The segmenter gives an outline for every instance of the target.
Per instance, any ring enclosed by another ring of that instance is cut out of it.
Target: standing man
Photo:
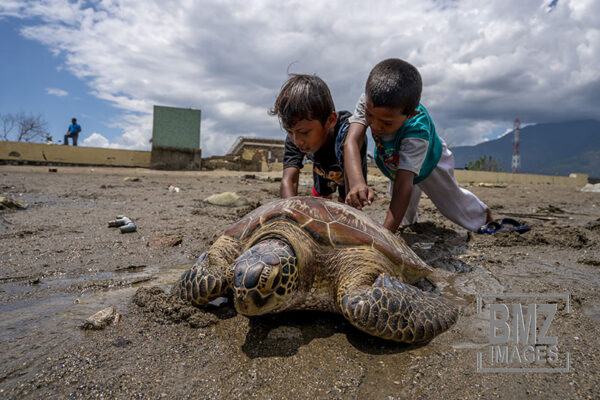
[[[73,146],[77,146],[78,135],[81,130],[81,127],[77,122],[76,118],[72,118],[72,123],[68,128],[67,132],[64,137],[64,141],[63,145],[68,145],[68,137],[72,138],[73,144]]]

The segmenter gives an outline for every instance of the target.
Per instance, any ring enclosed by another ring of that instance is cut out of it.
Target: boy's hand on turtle
[[[365,206],[370,205],[374,199],[374,191],[369,187],[365,184],[361,185],[358,185],[352,188],[348,193],[346,197],[346,204],[351,206],[360,210]]]

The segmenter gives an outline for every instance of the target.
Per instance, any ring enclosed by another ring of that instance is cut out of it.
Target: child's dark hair
[[[320,78],[314,75],[294,74],[290,74],[290,78],[284,83],[276,100],[273,108],[269,110],[269,114],[278,117],[282,126],[286,131],[290,131],[300,120],[319,120],[323,126],[334,110],[334,105],[330,91],[325,82]]]
[[[366,85],[366,94],[375,107],[382,107],[398,109],[405,115],[410,115],[417,107],[420,101],[422,86],[422,82],[420,74],[414,66],[400,59],[386,59],[375,66],[370,73]]]

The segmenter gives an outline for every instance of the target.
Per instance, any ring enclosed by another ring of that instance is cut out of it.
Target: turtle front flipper
[[[369,334],[385,339],[408,343],[415,343],[427,341],[446,330],[455,323],[458,317],[458,309],[448,301],[436,295],[422,291],[397,279],[382,272],[371,286],[349,287],[341,284],[337,297],[339,306],[343,315],[357,328]]]
[[[219,297],[229,295],[233,281],[233,261],[238,257],[241,250],[241,245],[236,239],[226,236],[221,236],[208,251],[202,254],[195,262],[192,267],[183,274],[175,284],[171,290],[171,294],[189,302],[196,306],[202,306],[211,301]]]

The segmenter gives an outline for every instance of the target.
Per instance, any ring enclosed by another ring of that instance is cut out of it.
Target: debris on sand
[[[413,250],[414,249],[429,250],[433,247],[435,243],[431,242],[417,242],[412,245]]]
[[[137,226],[135,224],[130,218],[123,216],[117,216],[116,219],[108,222],[108,226],[111,227],[119,227],[122,234],[123,233],[129,233],[134,232],[137,230]]]
[[[551,204],[550,204],[546,207],[539,207],[536,212],[536,213],[555,214],[564,214],[565,212],[564,210],[558,207]]]
[[[125,182],[139,182],[140,180],[140,178],[136,177],[126,177],[122,180]]]
[[[508,186],[505,184],[495,183],[491,183],[481,182],[477,184],[478,187],[493,188],[505,188]]]
[[[216,316],[191,305],[176,297],[166,293],[159,287],[155,286],[153,287],[145,287],[139,288],[133,297],[132,302],[144,310],[144,312],[152,315],[154,321],[162,324],[179,323],[186,323],[192,328],[205,328],[215,324],[220,320]]]
[[[585,226],[586,228],[593,231],[596,230],[600,229],[600,218],[599,218],[594,221],[592,221],[588,222]]]
[[[224,193],[214,194],[205,199],[204,201],[210,204],[219,206],[232,207],[236,207],[248,205],[249,201],[245,198],[241,196],[234,192],[222,192]]]
[[[587,183],[584,187],[580,189],[583,192],[589,192],[600,193],[600,183],[594,184]]]
[[[179,235],[173,235],[159,234],[150,239],[147,243],[147,247],[174,247],[182,243],[183,236]]]
[[[579,263],[588,265],[593,266],[600,266],[600,260],[595,259],[591,258],[583,258],[576,261]]]
[[[244,175],[240,177],[240,178],[244,180],[249,180],[254,179],[267,182],[280,182],[282,178],[281,176],[273,177],[265,175],[247,174]]]
[[[148,266],[144,264],[137,265],[135,264],[131,264],[125,267],[120,267],[115,269],[115,272],[119,272],[128,271],[132,272],[134,271],[138,271]]]
[[[87,318],[82,324],[79,328],[86,330],[101,330],[105,328],[110,325],[117,325],[121,318],[121,314],[117,312],[114,307],[109,307],[102,310]]]
[[[23,204],[22,202],[0,195],[0,210],[9,209],[26,209],[27,205]]]

